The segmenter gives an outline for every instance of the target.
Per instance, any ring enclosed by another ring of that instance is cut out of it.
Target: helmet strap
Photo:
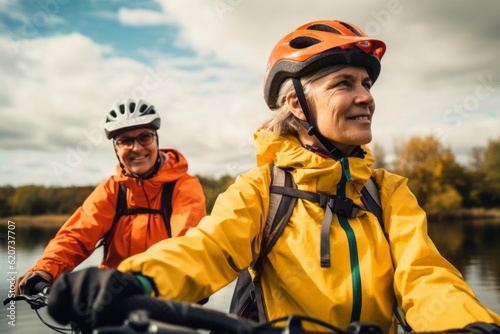
[[[325,148],[330,156],[335,160],[339,160],[345,156],[343,152],[339,149],[329,140],[320,133],[314,125],[308,105],[303,89],[302,85],[299,78],[292,77],[292,80],[294,87],[299,103],[306,118],[306,122],[297,118],[296,118],[301,125],[305,128],[310,136],[314,135]]]

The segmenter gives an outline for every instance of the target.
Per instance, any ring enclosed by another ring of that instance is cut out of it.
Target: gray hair
[[[286,97],[289,93],[294,91],[292,80],[289,76],[282,84],[280,88],[276,104],[278,107],[272,110],[273,115],[262,124],[263,128],[271,131],[276,134],[284,136],[289,135],[298,135],[300,127],[300,124],[291,112],[290,108],[286,102]],[[301,83],[303,87],[306,100],[309,102],[312,92],[311,83],[327,75],[346,67],[348,65],[340,64],[325,67],[304,77],[300,78]]]

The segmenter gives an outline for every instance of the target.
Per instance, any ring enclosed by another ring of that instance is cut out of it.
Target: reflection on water
[[[458,268],[481,302],[497,313],[500,313],[500,260],[500,221],[491,222],[459,222],[429,223],[429,234],[440,251],[448,260]],[[18,226],[16,230],[15,248],[16,254],[16,270],[19,275],[23,273],[38,259],[47,243],[56,233],[58,229],[36,228],[22,228]],[[20,302],[16,304],[16,327],[8,325],[7,310],[3,305],[0,309],[0,333],[31,333],[44,334],[53,332],[40,322],[35,313],[25,303]],[[9,272],[7,260],[6,224],[2,224],[0,232],[1,265],[3,277],[0,282],[0,296],[2,300],[7,296]],[[228,310],[228,305],[233,288],[232,284],[211,297],[207,307],[213,308],[224,311]],[[101,258],[102,252],[99,248],[91,257],[81,264],[78,268],[97,265]],[[40,311],[46,320],[50,320],[44,309]]]
[[[39,246],[45,247],[49,240],[53,238],[57,232],[58,228],[31,227],[21,227],[17,226],[16,233],[19,237],[15,239],[17,248],[27,249],[27,250],[36,248]]]
[[[478,297],[482,302],[496,312],[500,314],[500,221],[492,222],[478,222],[474,223],[460,222],[429,223],[429,234],[444,257],[448,259],[463,275],[465,279],[471,286]]]

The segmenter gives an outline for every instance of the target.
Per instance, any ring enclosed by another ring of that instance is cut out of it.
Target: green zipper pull
[[[339,160],[342,166],[343,172],[346,177],[346,179],[348,182],[352,182],[352,178],[350,173],[348,160],[347,157],[343,157]]]

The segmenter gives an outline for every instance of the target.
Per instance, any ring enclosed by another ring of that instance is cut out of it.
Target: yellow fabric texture
[[[365,158],[349,157],[349,164],[353,181],[347,184],[346,195],[361,207],[361,189],[372,174],[379,185],[386,232],[390,241],[389,245],[380,224],[372,213],[361,210],[349,223],[355,234],[361,275],[362,297],[361,320],[380,324],[386,333],[395,331],[392,310],[395,297],[406,313],[409,323],[417,332],[461,327],[476,321],[500,323],[500,318],[478,302],[458,271],[441,256],[427,235],[426,216],[407,186],[407,179],[383,170],[370,170],[373,158],[369,151]],[[204,218],[197,227],[188,231],[184,237],[158,242],[147,251],[124,260],[117,269],[129,272],[139,272],[153,279],[162,298],[195,302],[210,295],[234,280],[240,271],[252,266],[260,251],[262,233],[269,207],[270,163],[289,168],[299,189],[335,195],[342,172],[340,163],[317,155],[303,148],[296,138],[279,136],[260,128],[255,135],[257,167],[239,176],[231,187],[218,197],[211,215]],[[271,251],[262,273],[262,283],[266,311],[269,319],[295,314],[312,316],[342,328],[348,326],[352,309],[352,285],[347,236],[335,216],[332,222],[330,240],[331,268],[320,267],[320,232],[324,211],[318,204],[298,199],[289,223]],[[309,330],[325,330],[312,325]]]

